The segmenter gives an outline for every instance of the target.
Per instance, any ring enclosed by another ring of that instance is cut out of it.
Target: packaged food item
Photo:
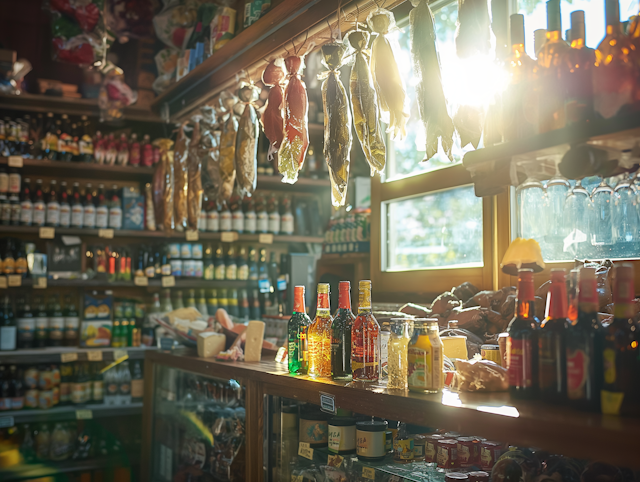
[[[442,439],[438,441],[437,448],[437,468],[448,469],[458,468],[457,453],[457,444],[456,440],[448,439]]]
[[[319,410],[311,408],[302,411],[299,423],[299,441],[308,443],[311,448],[327,447],[328,437],[328,427],[327,416]]]
[[[487,360],[475,359],[468,361],[459,359],[455,362],[456,370],[452,387],[464,391],[504,391],[508,390],[509,386],[507,374],[507,369],[492,361]]]
[[[355,419],[348,417],[334,417],[329,420],[328,427],[328,448],[329,452],[336,453],[340,455],[351,454],[356,453],[356,426]]]
[[[387,421],[369,421],[356,422],[356,436],[357,444],[356,451],[358,458],[369,461],[378,461],[383,459],[386,454],[386,443],[385,439],[387,430]]]
[[[185,122],[179,127],[174,154],[173,170],[174,178],[174,196],[173,200],[174,214],[174,229],[181,232],[185,231],[187,227],[187,206],[188,180],[188,166],[187,164],[190,140],[187,136],[185,130],[189,123]]]
[[[113,304],[113,297],[109,295],[85,294],[83,301],[83,317],[81,331],[81,347],[109,346],[111,342]]]
[[[209,52],[212,53],[218,50],[234,37],[236,20],[236,10],[228,7],[219,6],[210,24],[210,29],[211,35],[209,45]]]
[[[480,457],[479,464],[482,469],[490,472],[496,462],[500,458],[501,452],[501,446],[499,443],[490,441],[483,441],[480,447]]]

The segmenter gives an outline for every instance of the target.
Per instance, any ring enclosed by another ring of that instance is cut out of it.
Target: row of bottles
[[[27,258],[28,254],[35,252],[35,245],[32,243],[26,243],[21,240],[9,237],[5,237],[0,243],[0,275],[20,275],[24,278],[29,272]]]
[[[195,308],[202,314],[214,317],[218,309],[224,309],[230,315],[242,319],[261,319],[266,300],[260,296],[258,290],[234,289],[190,290],[186,291],[176,290],[172,294],[171,290],[165,289],[162,294],[154,293],[151,313],[167,313],[174,310],[186,307]]]
[[[612,287],[615,317],[605,329],[598,319],[598,298],[595,268],[586,267],[570,272],[568,298],[566,274],[564,270],[552,270],[545,319],[541,322],[535,316],[533,271],[524,269],[519,270],[517,313],[508,328],[507,363],[511,395],[520,398],[540,398],[546,401],[568,404],[577,408],[592,410],[601,409],[603,413],[628,415],[634,413],[640,405],[640,350],[637,324],[634,319],[634,273],[632,265],[624,263],[614,266]]]

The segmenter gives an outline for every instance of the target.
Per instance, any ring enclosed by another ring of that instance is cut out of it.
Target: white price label
[[[199,237],[198,236],[198,231],[196,230],[187,230],[186,233],[186,241],[198,241]]]
[[[99,229],[98,236],[101,238],[109,239],[113,239],[114,237],[114,230],[112,229]]]
[[[167,288],[176,286],[175,285],[175,277],[173,276],[163,276],[162,279],[162,287]]]
[[[84,410],[76,410],[76,419],[79,420],[88,420],[93,418],[92,410],[86,409],[82,409]]]
[[[362,476],[367,479],[371,480],[375,480],[375,469],[370,467],[363,467]]]
[[[73,362],[78,360],[78,356],[77,352],[72,352],[70,353],[62,353],[60,356],[62,364],[63,363]]]
[[[128,358],[128,354],[127,350],[117,349],[113,351],[113,355],[114,361],[123,360]]]
[[[11,167],[22,168],[23,166],[23,158],[20,156],[9,156],[8,161],[8,166]]]
[[[273,234],[261,234],[260,233],[258,242],[261,244],[273,244],[274,237]]]
[[[103,355],[101,350],[91,350],[87,352],[87,360],[90,361],[102,361],[103,359]]]
[[[8,278],[8,286],[11,287],[20,287],[22,284],[22,276],[20,275],[9,275]]]
[[[306,444],[302,442],[299,444],[299,448],[298,455],[313,461],[313,455],[314,449],[313,449],[307,446],[310,444]],[[306,447],[304,446],[302,445],[306,445]]]
[[[238,233],[236,232],[222,232],[221,235],[221,241],[224,242],[228,243],[235,242],[238,238]]]
[[[46,289],[47,287],[47,278],[43,276],[39,276],[41,277],[34,278],[34,282],[33,287],[35,289]]]
[[[7,278],[6,276],[0,276],[0,289],[5,289],[8,287]]]
[[[148,278],[144,276],[137,276],[135,277],[134,278],[134,285],[137,286],[148,286]]]
[[[39,237],[42,239],[54,239],[55,237],[55,228],[49,227],[41,227],[39,230]]]

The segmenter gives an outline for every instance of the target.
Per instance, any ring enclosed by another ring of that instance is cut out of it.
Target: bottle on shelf
[[[60,384],[59,388],[60,392],[59,403],[61,405],[69,405],[71,402],[71,394],[74,371],[74,363],[69,362],[67,363],[61,363],[60,368]]]
[[[513,398],[532,398],[537,394],[538,370],[538,331],[539,321],[535,316],[535,304],[533,278],[533,271],[529,269],[520,269],[518,273],[518,289],[516,303],[516,314],[508,326],[508,333],[506,353],[509,384],[509,390]]]
[[[411,337],[409,332],[410,326],[410,321],[403,318],[391,319],[390,334],[388,345],[388,381],[387,385],[389,389],[405,390],[408,386],[408,348]]]
[[[256,232],[262,234],[269,233],[269,216],[267,212],[265,200],[264,196],[260,195],[256,197],[255,212],[256,210]]]
[[[114,229],[122,229],[122,219],[123,213],[122,211],[121,200],[118,193],[118,186],[114,184],[111,189],[111,193],[109,205],[109,209],[108,224],[109,228]]]
[[[68,140],[68,146],[67,148],[70,153],[71,157],[71,161],[75,162],[79,162],[79,133],[78,126],[75,122],[70,125],[70,136]]]
[[[139,403],[143,401],[144,387],[144,379],[142,367],[142,362],[137,360],[132,362],[131,377],[131,402],[135,403]]]
[[[568,124],[591,120],[593,116],[593,83],[592,76],[595,59],[595,51],[585,45],[586,34],[585,27],[585,13],[581,10],[571,12],[570,43],[571,47],[566,60],[567,65],[565,70],[567,91],[566,115]]]
[[[292,210],[292,204],[290,196],[284,196],[282,202],[281,227],[282,234],[289,235],[294,235],[294,216]]]
[[[21,207],[20,199],[18,195],[14,193],[12,193],[9,198],[9,213],[10,224],[16,226],[20,225]]]
[[[339,285],[339,306],[332,324],[331,331],[331,350],[332,378],[339,380],[350,380],[352,377],[351,362],[351,342],[352,330],[355,317],[351,310],[351,289],[349,281],[341,281]]]
[[[289,373],[294,374],[307,374],[309,366],[308,339],[308,331],[311,321],[306,313],[305,302],[305,286],[294,286],[294,301],[293,314],[288,323],[288,365]]]
[[[13,250],[13,242],[10,238],[5,245],[5,249],[3,259],[3,271],[5,275],[10,275],[15,274],[15,260]]]
[[[71,226],[75,228],[83,228],[84,209],[81,195],[78,182],[73,182],[73,189],[71,197]]]
[[[225,261],[223,255],[222,247],[218,246],[215,253],[214,268],[214,274],[215,280],[225,280],[226,268]]]
[[[71,161],[73,156],[71,142],[72,136],[71,131],[71,127],[68,116],[67,114],[62,114],[61,118],[60,131],[58,138],[58,160],[69,162]]]
[[[353,324],[352,333],[351,364],[353,381],[359,381],[370,382],[377,381],[380,374],[379,366],[380,344],[379,334],[380,328],[372,312],[371,301],[371,281],[362,279],[359,283],[359,299],[358,314]]]
[[[15,249],[14,252],[15,270],[15,274],[20,275],[24,278],[27,276],[28,270],[28,265],[26,253],[25,248],[25,243],[21,241],[17,241],[14,245]]]
[[[0,351],[12,351],[17,349],[17,325],[10,297],[5,294],[2,305],[2,309],[0,319]]]
[[[35,318],[32,310],[30,301],[28,297],[26,297],[21,309],[18,310],[17,325],[17,347],[21,349],[29,349],[35,347]]]
[[[81,126],[82,136],[78,139],[79,161],[85,163],[90,163],[94,161],[94,148],[93,141],[90,134],[90,124],[87,117],[83,115],[81,118]]]
[[[69,228],[71,223],[71,207],[69,201],[69,194],[67,188],[67,181],[62,181],[60,185],[59,214],[59,226],[65,228]]]
[[[257,219],[255,209],[255,205],[253,197],[246,196],[243,201],[244,215],[244,232],[250,234],[255,234],[257,230]]]
[[[206,208],[206,214],[207,218],[206,225],[206,232],[220,232],[220,220],[218,208],[217,203],[212,200],[207,203]]]
[[[59,294],[52,294],[49,299],[49,303],[48,314],[49,320],[48,345],[56,347],[63,346],[65,320],[60,301]]]
[[[78,346],[79,336],[79,330],[80,320],[78,311],[75,303],[71,295],[66,295],[65,300],[65,304],[63,313],[64,317],[64,346]]]
[[[104,401],[104,377],[101,371],[101,363],[94,363],[91,384],[91,402],[94,404],[102,404]]]
[[[234,192],[231,197],[230,202],[230,206],[232,221],[232,228],[231,230],[239,233],[243,233],[244,229],[244,214],[242,210],[242,204],[240,196]]]
[[[108,227],[109,208],[107,204],[107,200],[104,191],[104,185],[99,183],[97,194],[95,200],[96,205],[95,212],[95,228],[100,229],[104,229]]]
[[[129,367],[129,363],[126,361],[120,364],[119,370],[118,397],[117,399],[118,405],[126,405],[131,404],[131,375]]]
[[[249,280],[256,281],[259,279],[258,272],[258,267],[256,262],[256,258],[257,254],[255,248],[249,247],[248,271],[249,274],[248,277]]]
[[[250,308],[250,319],[260,320],[262,317],[262,312],[259,299],[258,290],[254,289],[249,300]]]
[[[182,290],[176,290],[175,294],[176,296],[173,305],[175,310],[184,308],[183,297],[183,295]]]
[[[186,307],[189,308],[193,308],[197,309],[195,295],[195,290],[191,288],[188,292],[188,296],[186,302]]]
[[[118,146],[118,150],[116,162],[118,165],[125,166],[130,162],[129,153],[129,148],[126,134],[122,133],[119,140]]]
[[[316,316],[308,330],[309,362],[309,376],[316,377],[329,378],[331,375],[331,328],[333,321],[330,313],[329,290],[330,292],[329,284],[325,283],[319,283],[317,290],[317,307]]]
[[[85,193],[83,203],[83,227],[90,229],[94,229],[96,225],[96,208],[91,183],[87,183],[85,189]]]
[[[246,256],[246,247],[241,247],[236,261],[237,265],[237,280],[249,280],[249,268]]]
[[[231,212],[226,201],[223,201],[221,207],[219,215],[219,226],[221,232],[230,232],[232,229],[232,217]]]
[[[250,316],[250,308],[249,301],[246,289],[241,289],[238,293],[238,307],[239,315],[238,313],[239,318],[247,320]]]
[[[268,232],[276,235],[280,234],[281,228],[281,220],[280,218],[278,201],[275,195],[271,194],[269,197],[267,205],[268,221]]]
[[[237,262],[233,245],[231,245],[228,250],[227,253],[225,265],[225,280],[237,280]]]
[[[210,316],[215,316],[216,312],[218,308],[218,299],[217,290],[213,289],[209,291],[209,295],[207,299],[207,310],[206,314]]]
[[[41,179],[37,179],[35,188],[34,192],[33,207],[33,225],[41,227],[45,225],[46,219],[46,205],[44,201],[44,194]]]
[[[6,194],[0,194],[0,220],[3,225],[10,225],[11,221],[11,205],[9,199]]]
[[[203,315],[207,315],[208,313],[207,303],[204,289],[200,289],[198,294],[197,307],[198,311]]]
[[[228,293],[226,289],[222,289],[218,290],[218,307],[225,310],[226,311],[228,311]]]
[[[227,304],[227,310],[230,316],[239,317],[239,312],[238,291],[235,289],[230,289],[228,293]]]
[[[35,310],[34,314],[35,322],[35,348],[43,348],[47,346],[49,335],[49,316],[47,312],[44,297],[36,297],[34,300],[34,306]]]
[[[168,288],[163,291],[163,298],[161,312],[163,313],[167,313],[173,311],[173,306],[171,298],[171,292]]]
[[[153,165],[154,155],[153,146],[151,145],[150,138],[149,134],[144,134],[142,142],[141,165],[145,167],[150,167]]]

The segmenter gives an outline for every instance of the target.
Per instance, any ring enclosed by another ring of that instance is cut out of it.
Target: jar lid
[[[386,432],[387,428],[387,421],[377,421],[365,421],[357,422],[356,425],[357,429],[361,431],[372,432]]]
[[[356,424],[355,419],[354,419],[350,417],[333,417],[329,420],[328,424],[332,426],[351,426]]]
[[[476,438],[472,437],[464,436],[466,437],[458,437],[457,440],[459,442],[474,442]]]
[[[430,434],[432,435],[428,435],[427,438],[432,440],[437,441],[444,439],[444,436],[440,434]]]
[[[489,473],[484,471],[472,471],[474,472],[470,472],[466,475],[468,475],[469,482],[488,482],[489,478]]]
[[[445,481],[448,482],[458,482],[470,480],[466,473],[455,472],[452,472],[445,475]]]
[[[482,442],[482,445],[494,447],[502,445],[501,444],[497,442],[489,441],[486,440]]]
[[[438,441],[438,443],[442,445],[450,445],[457,446],[457,441],[452,439],[443,439]]]
[[[414,436],[413,434],[414,440],[414,442],[420,444],[424,444],[429,437],[425,435],[421,434],[415,434]]]
[[[487,344],[483,345],[481,345],[481,349],[484,350],[499,350],[499,345]]]

